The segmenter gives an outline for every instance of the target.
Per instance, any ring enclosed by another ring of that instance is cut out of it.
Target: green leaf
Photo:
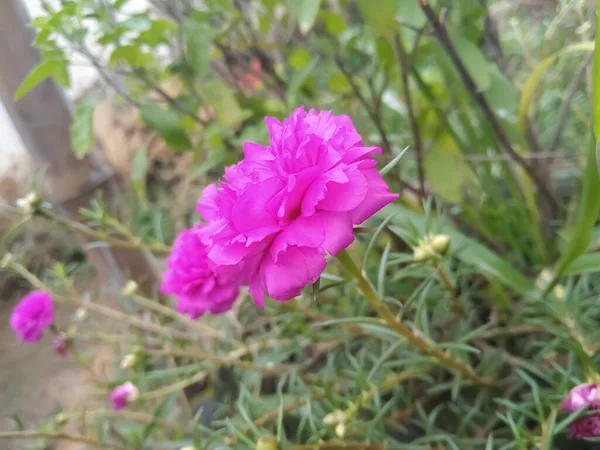
[[[209,70],[210,54],[210,38],[207,27],[203,24],[197,21],[188,21],[183,26],[186,45],[186,51],[187,59],[193,74],[198,75],[206,74]]]
[[[131,31],[137,31],[141,32],[150,30],[152,25],[150,20],[147,16],[143,15],[137,15],[130,18],[125,21],[120,23],[120,25]]]
[[[321,0],[299,0],[298,4],[299,8],[298,21],[300,30],[302,34],[306,35],[312,28],[316,19],[317,15],[319,11],[320,5]]]
[[[596,148],[593,144],[588,147],[586,166],[584,174],[582,195],[579,207],[577,220],[574,228],[572,230],[567,245],[558,261],[556,268],[556,275],[559,276],[563,274],[567,268],[574,260],[585,252],[589,245],[592,239],[592,232],[600,211],[600,178],[596,161]]]
[[[572,275],[577,275],[587,273],[600,272],[600,253],[596,252],[597,253],[589,253],[581,255],[570,263],[563,272],[563,275],[569,276]]]
[[[523,86],[519,107],[518,120],[520,127],[524,130],[526,126],[526,120],[529,114],[530,109],[535,102],[533,101],[535,92],[540,81],[545,71],[549,67],[561,56],[568,53],[594,50],[594,42],[588,41],[570,45],[563,48],[559,51],[543,59],[535,68],[528,78]]]
[[[135,154],[131,176],[133,188],[140,203],[146,205],[148,201],[147,197],[146,180],[148,163],[146,146],[142,146],[137,150]]]
[[[345,75],[340,72],[336,72],[331,75],[328,80],[328,89],[333,93],[339,94],[343,94],[351,92],[352,88]]]
[[[148,30],[141,32],[135,40],[137,44],[145,44],[154,48],[160,44],[169,42],[168,34],[176,29],[177,25],[172,21],[164,19],[156,19],[152,21],[151,26]]]
[[[464,191],[470,186],[474,184],[475,177],[470,167],[465,161],[462,155],[458,150],[454,140],[447,134],[443,134],[432,151],[428,152],[424,159],[423,164],[424,170],[428,181],[433,191],[445,200],[451,203],[459,203],[463,198]]]
[[[32,69],[31,71],[23,81],[14,94],[15,101],[18,100],[40,83],[47,78],[67,69],[67,61],[62,59],[57,60],[52,60],[44,61]]]
[[[192,144],[187,133],[181,124],[180,117],[178,113],[169,109],[164,109],[155,105],[150,104],[141,106],[140,111],[142,120],[162,137],[169,146],[177,150],[186,150],[191,148]]]
[[[600,10],[597,9],[596,13],[597,15],[597,20],[596,37],[594,46],[595,50],[593,63],[592,78],[592,99],[593,113],[594,135],[597,140],[600,133],[600,51],[596,50],[600,48]],[[597,5],[600,9],[600,0],[599,0]]]
[[[491,83],[489,88],[485,94],[485,97],[489,104],[496,110],[501,110],[506,111],[512,114],[516,113],[518,101],[518,94],[515,88],[509,80],[497,69],[491,70]]]
[[[367,25],[369,25],[377,34],[385,36],[391,36],[397,28],[396,15],[397,6],[395,0],[357,0],[358,7]]]
[[[397,13],[397,18],[400,23],[408,25],[415,28],[419,28],[423,27],[427,23],[427,19],[425,15],[422,11],[419,5],[418,0],[398,0]]]
[[[150,64],[153,60],[153,56],[143,51],[136,45],[126,45],[115,48],[110,57],[109,61],[110,65],[114,66],[121,62],[125,63],[133,67],[144,67]]]
[[[93,148],[94,141],[93,120],[94,113],[98,100],[96,97],[89,97],[79,103],[76,108],[73,117],[73,121],[71,125],[71,137],[72,145],[75,156],[79,159],[84,158]]]
[[[288,58],[288,62],[291,67],[296,70],[300,70],[310,62],[312,57],[312,53],[308,50],[304,48],[298,48],[290,54]]]
[[[521,295],[526,295],[534,291],[534,283],[515,268],[506,260],[475,240],[468,237],[455,229],[446,219],[440,218],[436,223],[439,227],[439,232],[451,236],[452,247],[457,249],[455,256],[464,263],[476,268],[488,277],[501,282]],[[388,228],[402,239],[404,235],[403,227],[410,223],[418,229],[421,234],[426,234],[426,217],[398,204],[391,204],[375,215],[380,219],[384,219],[391,215],[396,216],[390,221],[393,225]]]
[[[491,84],[491,77],[488,63],[480,49],[472,42],[463,36],[457,35],[452,40],[458,55],[463,62],[467,70],[475,82],[478,88],[483,91],[487,90]]]
[[[343,33],[346,29],[346,24],[343,17],[330,11],[322,10],[319,12],[319,16],[324,23],[326,31],[331,35],[336,37]]]
[[[313,72],[320,58],[315,58],[301,70],[296,72],[292,75],[287,89],[286,96],[289,104],[296,104],[296,97],[298,92],[307,79],[309,75]]]
[[[211,106],[220,122],[236,130],[243,120],[242,111],[231,89],[222,83],[217,81],[206,82],[202,87],[201,94],[209,105]]]

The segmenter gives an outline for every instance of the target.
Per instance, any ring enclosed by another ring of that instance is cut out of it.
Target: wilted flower
[[[233,267],[241,267],[243,282],[249,284],[255,303],[262,307],[265,293],[280,301],[286,301],[298,295],[304,286],[315,282],[325,268],[327,253],[334,255],[354,242],[353,225],[361,223],[396,198],[375,168],[376,162],[371,155],[382,150],[378,147],[365,147],[349,116],[335,116],[329,111],[318,112],[311,109],[307,114],[302,106],[282,122],[274,118],[265,118],[271,141],[269,147],[251,143],[244,144],[245,160],[226,169],[224,178],[219,187],[211,184],[205,189],[197,210],[208,223],[198,233],[204,243],[209,245],[208,258],[216,264]]]
[[[600,436],[600,415],[594,414],[595,415],[590,415],[579,418],[570,424],[569,429],[569,433],[573,438],[580,439],[587,438],[596,437]]]
[[[198,237],[201,228],[197,226],[195,228],[183,230],[177,237],[174,243],[172,252],[167,261],[168,270],[164,275],[160,289],[163,293],[176,295],[178,299],[177,308],[179,312],[188,314],[192,319],[196,319],[207,311],[216,314],[230,310],[238,295],[240,282],[235,279],[235,269],[229,268],[223,268],[213,263],[207,258],[208,248]]]
[[[12,328],[22,341],[27,341],[36,342],[40,340],[44,329],[52,324],[54,320],[54,313],[52,297],[50,293],[46,291],[32,291],[24,297],[14,309],[10,319],[10,324]]]
[[[113,404],[114,411],[119,410],[125,407],[130,403],[136,400],[139,396],[139,391],[136,386],[132,383],[128,381],[123,384],[118,386],[114,389],[110,395],[110,399]]]
[[[65,334],[61,333],[53,337],[53,347],[56,353],[61,356],[64,357],[67,355],[68,351],[68,340]]]
[[[569,427],[571,436],[578,439],[600,436],[600,399],[598,390],[598,386],[594,383],[585,383],[574,387],[563,401],[563,408],[571,412],[574,412],[582,408],[593,410],[593,414],[581,417],[572,422]]]

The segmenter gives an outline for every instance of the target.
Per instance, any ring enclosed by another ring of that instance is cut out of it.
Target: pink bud
[[[123,384],[118,386],[114,389],[110,395],[110,399],[113,404],[113,407],[115,411],[123,408],[132,402],[136,400],[139,396],[139,391],[136,386],[132,383],[128,381]]]
[[[62,333],[53,337],[53,347],[56,353],[61,356],[64,357],[67,355],[68,351],[68,342],[64,334]]]

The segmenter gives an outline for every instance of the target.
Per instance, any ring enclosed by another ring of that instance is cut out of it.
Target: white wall
[[[6,110],[0,101],[0,181],[7,178],[15,180],[20,185],[24,185],[31,172],[31,163],[20,138],[9,118]],[[97,70],[81,61],[77,61],[70,69],[72,85],[67,94],[69,98],[76,99],[98,80]],[[32,18],[44,14],[41,4],[41,0],[23,0]],[[146,0],[130,0],[131,11],[137,11],[145,9],[148,5]],[[50,0],[50,3],[58,3],[58,0]],[[4,193],[0,192],[0,199]]]

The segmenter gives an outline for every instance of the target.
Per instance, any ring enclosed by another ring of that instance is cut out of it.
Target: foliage
[[[38,287],[50,287],[62,301],[122,322],[123,330],[111,335],[92,317],[68,326],[76,362],[90,368],[92,362],[78,353],[80,342],[91,339],[109,343],[122,355],[136,355],[136,364],[107,379],[101,374],[91,374],[105,391],[129,379],[143,392],[138,403],[125,413],[103,414],[83,408],[68,418],[78,436],[91,435],[107,448],[253,448],[271,433],[281,448],[299,449],[553,449],[584,448],[587,443],[568,440],[567,427],[577,416],[560,411],[561,398],[578,382],[598,379],[598,212],[600,208],[594,131],[599,109],[597,78],[588,79],[596,20],[587,2],[558,0],[556,10],[541,11],[542,19],[523,6],[510,21],[489,14],[511,2],[395,0],[160,1],[158,11],[131,12],[128,0],[64,0],[60,9],[47,8],[48,15],[33,20],[43,60],[17,91],[19,98],[47,76],[68,85],[67,61],[76,53],[98,69],[105,84],[139,110],[141,119],[175,151],[193,153],[192,176],[208,178],[218,166],[236,162],[245,141],[265,142],[264,116],[285,116],[299,104],[350,115],[367,143],[383,147],[381,165],[391,186],[402,198],[356,232],[359,241],[299,298],[286,303],[268,302],[263,312],[244,297],[232,313],[192,322],[172,311],[166,299],[129,290],[119,295],[126,315],[95,301],[84,302],[75,294],[71,276],[60,263],[41,282],[14,259],[5,263]],[[168,252],[176,218],[166,218],[153,186],[145,185],[146,152],[142,148],[136,157],[131,230],[99,201],[82,213],[81,223],[62,218],[44,205],[35,214],[95,238],[102,245],[141,248],[162,257]],[[90,127],[94,101],[84,101],[77,110],[72,132],[75,152],[81,156],[92,149]],[[431,251],[434,236],[450,236],[449,249]]]

